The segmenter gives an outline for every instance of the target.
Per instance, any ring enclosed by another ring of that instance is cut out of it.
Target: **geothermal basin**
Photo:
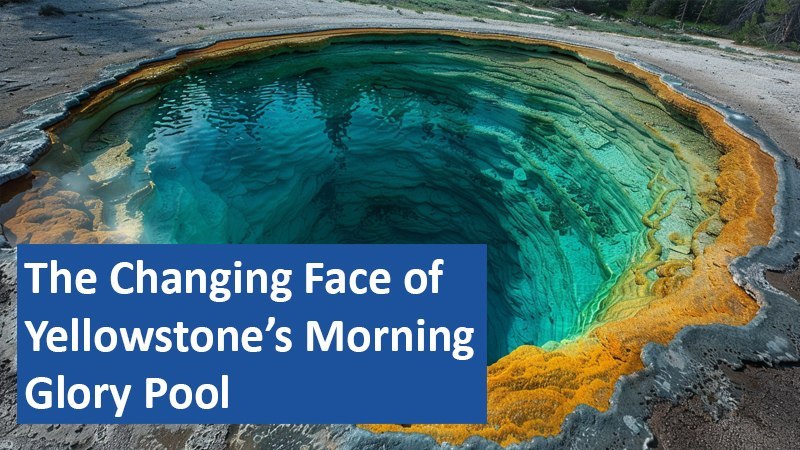
[[[0,218],[12,243],[487,243],[489,254],[488,425],[364,426],[373,431],[421,432],[454,444],[476,434],[504,445],[558,432],[564,418],[581,403],[605,410],[618,377],[641,369],[640,350],[649,342],[666,343],[687,324],[745,324],[756,314],[758,304],[733,282],[727,263],[770,239],[777,181],[772,158],[728,126],[717,111],[674,92],[654,75],[597,50],[528,39],[449,32],[347,30],[225,42],[148,66],[95,95],[49,130],[52,147],[27,176],[13,181],[1,200]]]

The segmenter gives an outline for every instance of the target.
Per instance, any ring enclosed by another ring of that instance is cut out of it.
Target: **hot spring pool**
[[[665,261],[688,275],[695,255],[715,239],[720,200],[715,183],[720,153],[695,124],[668,109],[643,86],[545,47],[438,36],[374,36],[336,38],[322,45],[287,48],[186,72],[168,82],[139,87],[112,102],[111,112],[78,119],[58,132],[56,146],[37,166],[31,190],[7,200],[0,214],[15,242],[282,243],[488,243],[489,255],[489,364],[524,344],[544,345],[577,336],[603,317],[604,310],[619,298],[646,298]],[[36,193],[71,192],[58,205],[77,201],[70,218],[52,211],[48,217],[26,215],[26,198]],[[40,226],[53,216],[69,221],[67,228]]]
[[[0,187],[0,225],[12,243],[100,243],[117,242],[244,243],[343,242],[488,243],[489,255],[489,349],[486,424],[363,425],[372,432],[422,433],[385,436],[353,431],[378,442],[446,442],[457,445],[476,435],[504,445],[558,433],[579,404],[605,411],[616,388],[647,376],[619,379],[641,369],[648,344],[667,344],[686,326],[709,324],[744,325],[754,317],[760,306],[731,277],[730,263],[773,238],[779,182],[774,159],[753,140],[729,127],[724,113],[675,90],[656,73],[598,49],[507,35],[488,35],[445,30],[345,29],[224,41],[142,66],[92,93],[49,129],[50,149],[29,174]],[[241,427],[241,433],[261,433],[261,427]],[[21,140],[42,136],[32,129]],[[578,420],[595,420],[583,409]],[[625,398],[642,405],[646,398]]]

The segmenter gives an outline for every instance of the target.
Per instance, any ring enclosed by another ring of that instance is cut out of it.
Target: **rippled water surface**
[[[487,243],[489,247],[489,363],[523,344],[543,344],[578,334],[597,319],[622,275],[646,259],[691,259],[689,244],[698,223],[716,214],[713,199],[718,152],[707,139],[666,109],[643,88],[627,80],[541,48],[420,36],[416,37],[342,39],[320,49],[284,53],[186,74],[161,87],[157,95],[118,113],[89,135],[76,133],[64,138],[64,151],[54,152],[37,167],[58,178],[62,186],[101,203],[99,215],[109,229],[122,231],[142,242],[174,243]],[[643,271],[645,285],[657,275]]]

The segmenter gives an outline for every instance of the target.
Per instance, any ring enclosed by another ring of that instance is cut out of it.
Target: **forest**
[[[391,8],[405,8],[421,13],[432,11],[471,16],[478,21],[485,19],[496,19],[526,22],[544,22],[559,26],[567,26],[700,44],[713,45],[712,41],[703,41],[702,36],[728,38],[740,43],[769,48],[800,50],[800,0],[512,0],[496,1],[474,0],[353,0],[360,3],[379,4]]]

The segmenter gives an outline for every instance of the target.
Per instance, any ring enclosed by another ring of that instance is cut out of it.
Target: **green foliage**
[[[645,15],[649,5],[647,0],[631,0],[628,6],[628,13],[631,17],[640,18]]]
[[[678,15],[682,0],[653,0],[646,13],[651,16],[675,18]]]
[[[772,43],[784,44],[793,42],[796,43],[800,42],[800,0],[767,0],[764,13],[764,27],[767,33],[768,41]]]
[[[714,0],[708,13],[703,16],[712,23],[722,25],[727,25],[736,19],[742,9],[745,0]]]
[[[738,43],[757,44],[761,44],[765,43],[765,37],[764,30],[758,22],[758,13],[753,13],[750,19],[748,19],[737,33],[736,32],[735,38]]]
[[[773,19],[779,16],[786,14],[790,11],[790,3],[786,0],[767,0],[765,11],[768,17]]]
[[[533,23],[549,23],[559,26],[569,26],[587,29],[689,43],[696,45],[717,46],[713,41],[686,36],[682,32],[735,39],[739,42],[763,46],[779,44],[784,48],[797,48],[800,44],[800,0],[687,0],[683,25],[677,22],[683,13],[684,0],[429,0],[350,0],[362,3],[388,5],[420,12],[433,11],[469,16],[474,20],[493,19]],[[531,11],[530,7],[541,8],[558,8],[564,11],[543,12]]]

